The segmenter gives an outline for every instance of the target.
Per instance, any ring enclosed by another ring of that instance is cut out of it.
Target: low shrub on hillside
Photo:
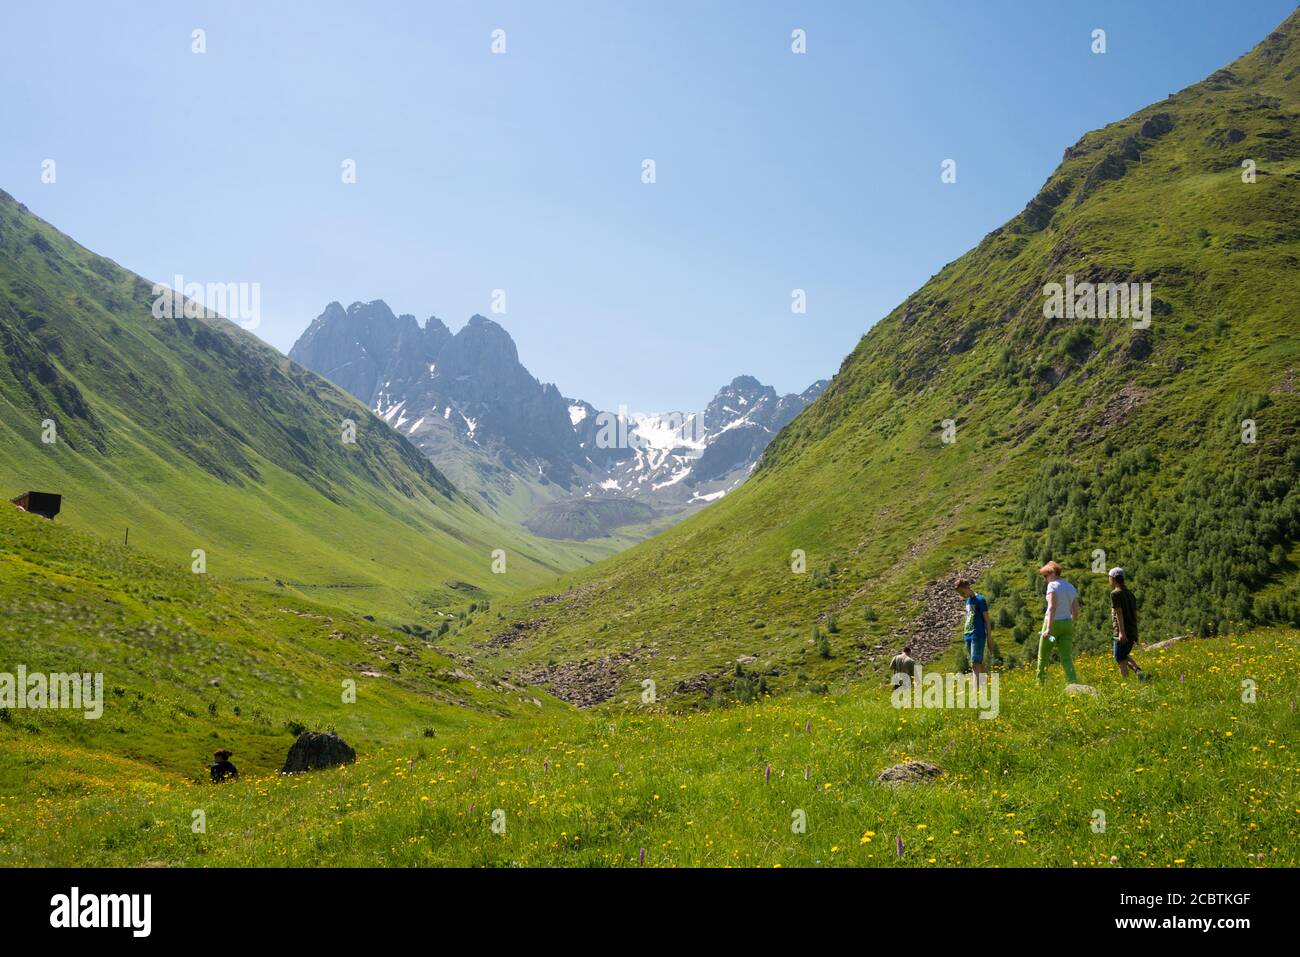
[[[1226,456],[1220,439],[1186,462],[1161,461],[1148,445],[1117,452],[1092,470],[1055,458],[1044,463],[1017,506],[1016,517],[1027,530],[1023,557],[1036,561],[1054,558],[1067,567],[1067,576],[1080,592],[1082,645],[1089,648],[1111,637],[1109,589],[1105,566],[1121,564],[1139,600],[1139,635],[1217,635],[1241,630],[1253,624],[1300,624],[1300,598],[1293,589],[1283,594],[1262,592],[1276,575],[1295,574],[1286,557],[1300,538],[1300,490],[1293,479],[1300,470],[1300,446],[1270,458],[1263,454]],[[1025,605],[1025,596],[1042,595],[1043,584],[1030,572],[1010,610],[1013,614]],[[1238,402],[1230,412],[1247,419],[1258,400]],[[1236,432],[1230,440],[1241,445]]]

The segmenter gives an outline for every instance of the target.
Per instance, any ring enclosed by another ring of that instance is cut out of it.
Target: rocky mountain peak
[[[555,385],[539,382],[520,361],[517,347],[507,330],[490,318],[475,313],[454,335],[440,319],[431,316],[422,329],[411,315],[395,316],[381,299],[344,308],[331,302],[295,345],[290,357],[342,385],[375,409],[376,413],[490,505],[500,493],[510,497],[513,482],[540,483],[547,497],[565,493],[578,499],[630,497],[673,512],[717,499],[744,480],[773,436],[819,394],[825,383],[816,383],[802,394],[782,396],[750,374],[737,376],[718,391],[701,415],[698,410],[629,417],[619,428],[610,430],[608,417],[584,400],[566,398]]]

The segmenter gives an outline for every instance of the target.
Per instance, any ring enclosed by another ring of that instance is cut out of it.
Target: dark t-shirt
[[[1136,643],[1137,633],[1136,601],[1131,591],[1126,588],[1115,590],[1111,592],[1112,613],[1116,637],[1120,637],[1119,621],[1122,616],[1124,626],[1124,633],[1128,641]]]
[[[227,777],[238,778],[238,773],[237,768],[227,760],[214,763],[209,767],[212,780],[215,783],[222,783]]]

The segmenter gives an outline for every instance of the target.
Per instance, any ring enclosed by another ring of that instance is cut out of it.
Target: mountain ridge
[[[705,411],[646,415],[602,411],[584,400],[564,396],[555,385],[538,381],[521,362],[514,341],[500,324],[476,313],[454,335],[434,316],[422,328],[412,315],[396,316],[382,299],[344,307],[333,301],[307,328],[289,352],[291,359],[339,383],[419,446],[429,458],[450,472],[457,486],[472,491],[491,510],[531,528],[580,529],[579,537],[603,536],[629,524],[641,529],[641,537],[675,518],[718,499],[743,481],[774,434],[818,395],[825,382],[816,383],[803,393],[780,396],[750,376],[739,376],[717,393]],[[588,506],[581,500],[623,496],[643,504]],[[637,516],[649,523],[614,521],[619,516]],[[725,404],[727,395],[741,410]]]

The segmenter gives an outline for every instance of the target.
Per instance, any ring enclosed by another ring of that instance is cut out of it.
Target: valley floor
[[[1079,679],[1098,688],[1099,696],[1065,696],[1058,666],[1042,691],[1023,668],[1000,675],[999,715],[986,721],[973,710],[893,709],[887,687],[865,686],[838,698],[792,695],[698,715],[624,714],[553,709],[529,722],[505,718],[371,751],[347,768],[290,777],[254,775],[221,787],[188,783],[173,774],[0,725],[0,865],[330,866],[1026,866],[1240,867],[1300,865],[1300,764],[1294,751],[1300,634],[1282,629],[1183,643],[1139,657],[1155,678],[1148,683],[1121,682],[1108,659],[1082,659]],[[934,762],[946,771],[933,783],[888,788],[875,780],[882,769],[909,758]],[[197,811],[202,811],[207,831],[194,833]]]

